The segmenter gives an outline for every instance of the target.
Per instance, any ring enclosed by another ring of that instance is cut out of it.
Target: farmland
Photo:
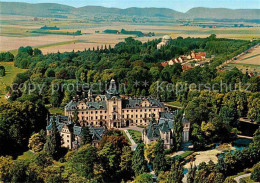
[[[248,51],[249,52],[241,56],[232,62],[228,64],[227,68],[237,67],[237,68],[241,70],[245,73],[246,71],[251,72],[260,72],[260,46],[258,46],[254,48]]]
[[[144,33],[155,32],[155,37],[138,37],[137,39],[143,42],[161,37],[166,34],[175,38],[179,36],[185,37],[207,37],[211,34],[215,34],[219,37],[237,39],[244,39],[249,40],[253,38],[260,38],[260,33],[258,27],[244,27],[238,28],[230,27],[208,28],[204,28],[197,26],[184,26],[176,21],[163,21],[165,22],[153,21],[144,23],[122,22],[101,23],[84,19],[80,20],[76,20],[72,18],[62,19],[42,18],[36,21],[33,20],[33,17],[12,15],[3,15],[0,20],[1,24],[0,29],[0,51],[12,51],[14,54],[20,46],[27,46],[29,45],[33,47],[41,48],[44,54],[60,51],[61,52],[82,50],[107,45],[113,46],[127,37],[131,36],[136,37],[136,35],[112,34],[106,34],[102,32],[107,29],[118,30],[124,29],[131,31],[140,31]],[[56,26],[61,29],[58,31],[40,31],[40,27],[45,25],[50,26]],[[81,31],[82,35],[66,35],[68,31],[69,33],[76,32],[77,30]]]

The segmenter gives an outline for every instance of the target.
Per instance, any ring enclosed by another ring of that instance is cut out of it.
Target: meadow
[[[22,69],[15,67],[13,62],[0,62],[0,65],[5,67],[6,73],[7,74],[3,77],[0,77],[0,102],[6,102],[6,99],[4,98],[6,93],[6,87],[11,85],[14,79],[18,73],[21,73],[26,71],[26,69]]]

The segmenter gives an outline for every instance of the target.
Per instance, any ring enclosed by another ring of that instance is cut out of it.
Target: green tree
[[[142,143],[138,144],[136,149],[133,155],[132,163],[132,167],[134,171],[136,176],[137,176],[144,173],[148,171],[147,162],[145,159],[144,154],[144,145],[145,144]]]
[[[91,144],[92,142],[92,135],[91,135],[89,127],[82,127],[81,138],[81,145]]]
[[[94,177],[94,165],[97,160],[97,155],[96,148],[88,144],[84,146],[83,146],[80,148],[78,150],[68,161],[67,167],[65,168],[69,171],[70,175],[72,173],[76,173],[80,176],[87,177],[85,178],[90,179]]]
[[[134,179],[133,183],[153,183],[154,182],[153,179],[152,175],[147,173],[142,173],[144,174],[141,174]]]
[[[181,183],[184,176],[183,173],[184,170],[182,162],[175,160],[172,165],[171,168],[171,169],[168,175],[167,174],[166,182],[172,182]]]
[[[56,126],[56,122],[54,119],[51,125],[51,128],[50,135],[47,136],[46,142],[44,146],[44,149],[47,153],[49,155],[55,159],[57,159],[59,156],[61,149],[61,138],[58,130]]]
[[[167,165],[164,152],[164,144],[163,140],[159,139],[155,147],[155,157],[152,163],[153,165],[153,169],[156,173],[158,175],[160,171],[165,171],[167,167]]]
[[[29,145],[27,146],[35,152],[39,152],[43,149],[45,141],[45,139],[38,133],[34,133],[36,134],[33,134],[29,140]]]
[[[132,157],[133,155],[130,147],[126,146],[123,149],[123,151],[121,157],[120,156],[121,160],[120,164],[122,179],[124,179],[126,181],[131,179],[131,178],[134,174],[132,167]]]

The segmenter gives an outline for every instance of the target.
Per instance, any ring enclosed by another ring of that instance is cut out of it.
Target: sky
[[[243,9],[260,9],[260,0],[2,0],[8,2],[16,2],[39,3],[56,3],[68,5],[75,7],[80,7],[90,5],[109,7],[123,8],[136,7],[147,7],[168,8],[173,9],[178,11],[185,12],[194,7],[199,7],[220,8]]]

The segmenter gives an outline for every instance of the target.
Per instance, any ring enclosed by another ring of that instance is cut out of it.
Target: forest
[[[0,180],[7,182],[120,182],[131,180],[137,183],[153,181],[152,176],[149,172],[148,164],[152,166],[160,182],[181,182],[183,175],[183,162],[179,159],[173,159],[168,157],[163,149],[163,143],[160,139],[151,149],[140,142],[134,152],[132,152],[123,133],[116,130],[109,130],[102,138],[100,147],[96,148],[89,145],[92,140],[86,127],[81,148],[76,151],[66,151],[60,147],[60,138],[55,125],[52,134],[46,137],[45,131],[46,119],[49,113],[45,106],[64,107],[74,96],[82,94],[82,90],[57,89],[53,90],[52,85],[59,86],[66,84],[102,83],[107,83],[113,78],[119,83],[125,83],[125,89],[120,89],[120,94],[134,97],[149,96],[157,97],[163,102],[176,101],[181,103],[183,107],[178,117],[179,122],[184,111],[187,118],[191,123],[191,139],[195,150],[205,150],[215,143],[229,142],[235,139],[240,132],[237,129],[239,117],[247,117],[252,121],[260,122],[260,77],[250,77],[236,68],[228,71],[218,71],[216,67],[231,58],[260,42],[256,41],[248,41],[217,38],[215,34],[206,38],[185,38],[179,37],[170,41],[167,45],[158,50],[157,45],[162,39],[153,40],[143,43],[130,37],[119,43],[113,48],[108,45],[102,49],[95,48],[79,52],[54,53],[45,55],[39,49],[28,46],[19,48],[18,53],[15,57],[9,53],[0,54],[7,61],[14,61],[16,67],[29,69],[24,73],[17,75],[12,86],[5,89],[12,94],[8,103],[0,105],[0,176]],[[250,168],[259,161],[260,154],[259,147],[260,130],[256,130],[253,140],[248,149],[228,153],[219,159],[217,165],[210,161],[209,165],[201,162],[200,166],[191,168],[188,173],[188,183],[199,182],[204,183],[229,181],[229,177],[245,168]],[[190,52],[193,50],[206,52],[208,56],[214,55],[210,63],[204,66],[184,71],[181,64],[163,67],[160,63]],[[36,152],[30,161],[15,158],[29,149]],[[195,88],[179,89],[178,87],[191,84],[202,85],[201,89]],[[252,179],[256,180],[259,172],[259,165],[255,165]],[[43,89],[30,90],[33,84],[44,85]],[[177,91],[165,89],[171,83]],[[177,151],[180,145],[178,141],[171,151]],[[150,83],[147,85],[135,85],[136,81]],[[162,90],[157,90],[157,83],[161,83]],[[103,90],[97,89],[96,94],[105,92]],[[221,83],[225,83],[227,88],[221,88]],[[214,85],[214,90],[209,89]]]

